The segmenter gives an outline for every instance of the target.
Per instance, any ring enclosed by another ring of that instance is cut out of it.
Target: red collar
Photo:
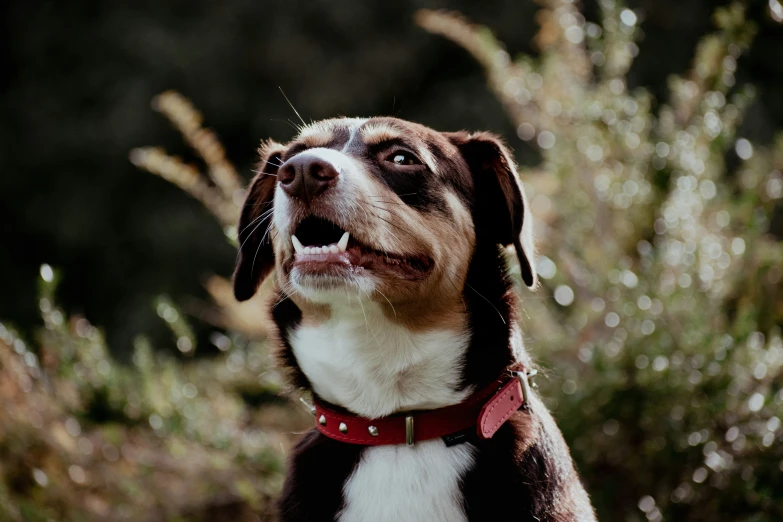
[[[535,371],[526,370],[520,362],[506,369],[497,381],[477,392],[461,403],[434,410],[402,413],[375,419],[367,419],[336,408],[316,399],[313,409],[316,421],[316,428],[327,437],[343,442],[362,445],[389,445],[406,443],[411,446],[416,442],[459,433],[476,426],[476,433],[480,439],[488,439],[523,405],[527,406],[530,393],[528,377],[534,375]]]

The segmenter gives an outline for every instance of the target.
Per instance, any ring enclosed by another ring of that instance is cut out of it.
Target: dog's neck
[[[427,327],[411,328],[395,320],[395,309],[391,312],[382,305],[365,298],[339,297],[331,302],[328,313],[304,312],[283,295],[271,312],[283,342],[280,358],[295,386],[312,389],[320,398],[362,416],[374,418],[402,411],[433,409],[459,403],[474,391],[494,381],[506,367],[516,361],[529,364],[514,312],[518,304],[512,285],[506,277],[506,264],[494,244],[476,248],[466,280],[464,293],[447,314],[448,320],[422,321]]]
[[[357,414],[371,418],[384,416],[399,411],[432,409],[458,403],[471,393],[473,386],[463,386],[463,366],[470,339],[466,316],[462,316],[449,322],[449,327],[437,326],[421,331],[414,331],[391,320],[381,306],[366,300],[359,301],[355,298],[351,301],[333,306],[329,318],[313,324],[303,321],[289,339],[298,363],[316,394],[323,399]]]
[[[490,380],[496,378],[505,366],[514,361],[527,362],[520,331],[515,325],[493,328],[494,336],[478,325],[470,324],[468,313],[463,313],[446,325],[434,325],[429,329],[415,331],[390,319],[383,307],[368,300],[341,303],[333,307],[328,318],[317,321],[303,320],[288,338],[298,369],[303,373],[314,392],[322,399],[342,407],[356,414],[371,418],[380,417],[401,411],[434,409],[458,403],[488,382],[467,380],[465,376],[486,373]],[[466,371],[466,364],[476,366],[479,358],[489,365],[494,359],[496,368],[486,368],[486,372]]]

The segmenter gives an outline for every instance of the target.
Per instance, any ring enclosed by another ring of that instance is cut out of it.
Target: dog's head
[[[270,141],[261,145],[259,170],[250,187],[239,224],[239,253],[234,279],[235,297],[241,301],[250,298],[274,267],[281,287],[297,304],[326,304],[349,295],[363,297],[401,309],[457,299],[462,294],[467,272],[478,244],[490,246],[498,256],[498,246],[515,246],[524,282],[531,287],[536,284],[531,223],[524,194],[511,156],[500,140],[491,134],[445,133],[391,117],[365,119],[338,118],[311,124],[286,146]]]

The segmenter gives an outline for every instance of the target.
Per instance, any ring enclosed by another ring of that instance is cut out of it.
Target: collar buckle
[[[529,409],[530,399],[532,396],[530,389],[531,387],[529,381],[531,379],[537,374],[537,370],[533,369],[526,371],[511,371],[511,374],[519,380],[522,388],[524,401],[522,405],[522,409],[527,410]]]
[[[411,414],[405,417],[406,444],[408,446],[414,446],[414,418]]]

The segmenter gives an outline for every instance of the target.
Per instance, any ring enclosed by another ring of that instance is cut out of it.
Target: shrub
[[[783,516],[781,409],[783,402],[783,343],[781,339],[783,246],[769,228],[783,190],[783,136],[770,147],[758,147],[734,133],[753,94],[752,87],[735,87],[736,61],[751,43],[754,29],[738,3],[715,11],[716,32],[700,41],[690,74],[670,79],[670,101],[658,102],[644,88],[629,90],[624,78],[636,53],[637,15],[610,0],[600,1],[601,24],[588,23],[571,2],[549,1],[539,15],[538,58],[523,56],[513,60],[486,28],[478,27],[453,14],[421,11],[416,21],[428,31],[445,36],[470,52],[486,71],[490,87],[517,127],[519,136],[540,150],[542,164],[522,172],[537,223],[542,288],[536,297],[525,297],[524,331],[529,337],[528,347],[548,370],[542,388],[568,441],[601,520],[780,520]],[[740,159],[737,168],[727,168],[727,157]]]

